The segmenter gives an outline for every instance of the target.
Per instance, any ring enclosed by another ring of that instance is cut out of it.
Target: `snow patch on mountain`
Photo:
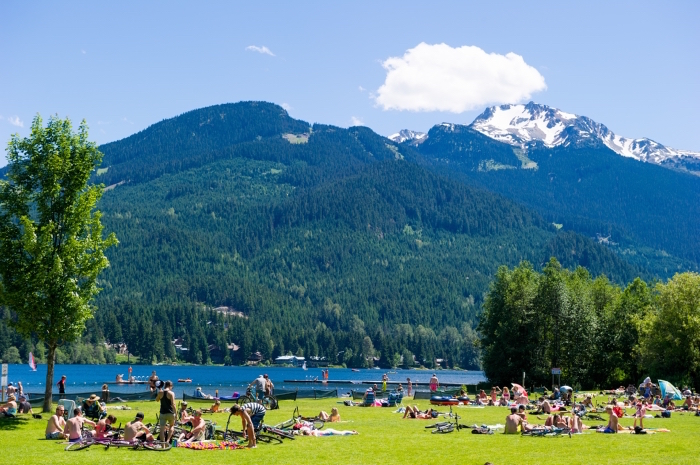
[[[413,141],[417,143],[421,142],[427,137],[426,133],[419,132],[406,129],[404,129],[387,137],[397,143],[402,143],[407,141],[411,142]]]
[[[671,164],[683,166],[685,159],[690,159],[694,163],[700,162],[700,153],[674,149],[647,138],[631,139],[616,135],[605,126],[586,117],[564,112],[555,108],[530,102],[526,105],[521,104],[496,106],[488,108],[470,124],[472,128],[493,139],[513,145],[523,147],[534,144],[540,143],[547,147],[576,145],[597,140],[620,155],[642,161],[657,164]]]

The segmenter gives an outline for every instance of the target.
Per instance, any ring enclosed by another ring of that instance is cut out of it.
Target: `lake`
[[[426,389],[432,373],[436,373],[441,382],[473,385],[485,381],[484,373],[480,371],[439,370],[434,372],[426,370],[393,370],[363,369],[356,371],[345,368],[330,368],[328,384],[314,383],[289,383],[284,380],[312,380],[316,377],[322,378],[321,368],[311,368],[271,367],[205,366],[132,365],[132,375],[138,380],[147,380],[154,369],[160,379],[173,381],[176,395],[180,397],[184,391],[191,395],[196,387],[202,387],[204,392],[213,394],[215,390],[219,390],[220,395],[230,395],[235,391],[241,392],[254,378],[264,373],[268,374],[273,381],[277,389],[314,388],[361,389],[360,385],[353,388],[349,383],[338,383],[333,381],[343,380],[359,384],[363,381],[380,381],[383,373],[388,372],[390,381],[399,381],[405,384],[407,376],[422,389]],[[58,382],[61,376],[66,375],[66,393],[100,391],[103,383],[110,383],[109,388],[111,392],[128,393],[147,391],[147,386],[142,384],[122,385],[114,384],[117,374],[122,374],[125,380],[128,376],[128,365],[55,365],[54,383]],[[16,385],[17,381],[22,381],[26,393],[43,393],[47,366],[38,364],[36,372],[31,371],[27,365],[9,364],[8,380]],[[177,383],[177,379],[192,378],[192,383]]]

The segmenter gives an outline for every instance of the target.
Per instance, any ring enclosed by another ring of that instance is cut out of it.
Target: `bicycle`
[[[566,428],[550,427],[552,428],[545,427],[540,428],[536,428],[522,433],[522,436],[541,437],[554,437],[563,435],[567,434],[571,438],[572,433],[570,428]]]
[[[273,410],[278,408],[278,402],[275,396],[271,394],[264,394],[262,399],[257,399],[252,393],[252,388],[247,388],[245,395],[240,397],[236,402],[238,405],[242,405],[246,403],[256,402],[262,404],[265,408],[269,410]]]
[[[115,438],[102,438],[84,437],[79,441],[71,443],[63,450],[70,451],[76,451],[86,449],[96,444],[104,446],[106,450],[111,447],[127,447],[136,450],[143,449],[153,451],[166,451],[171,449],[171,444],[166,442],[157,441],[151,442],[131,441]]]
[[[246,439],[246,433],[242,431],[233,430],[229,428],[231,417],[235,416],[233,412],[230,413],[224,430],[215,430],[214,435],[214,439],[228,441],[237,441]],[[270,444],[270,443],[281,444],[283,440],[279,436],[272,434],[267,434],[263,429],[264,425],[260,425],[254,431],[257,441]],[[271,429],[275,427],[267,427]]]
[[[440,422],[424,427],[427,429],[433,429],[430,434],[443,434],[450,433],[456,430],[458,431],[463,428],[467,427],[464,425],[460,425],[459,422],[460,416],[452,412],[452,407],[450,407],[450,411],[447,417],[454,418],[454,423],[449,421],[445,422]]]
[[[312,423],[314,429],[322,429],[325,425],[325,421],[317,416],[313,417],[305,417],[301,415],[298,406],[296,406],[291,419],[285,421],[279,424],[275,425],[275,427],[284,430],[288,430],[293,428],[296,424],[304,422]]]

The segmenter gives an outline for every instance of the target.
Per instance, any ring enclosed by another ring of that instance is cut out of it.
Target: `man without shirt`
[[[128,441],[154,442],[154,438],[150,431],[142,422],[144,415],[142,412],[138,412],[135,417],[134,421],[128,423],[124,429],[124,439]]]
[[[180,437],[180,441],[185,440],[185,442],[197,442],[205,440],[205,433],[206,423],[202,417],[201,418],[202,412],[201,410],[196,410],[193,417],[191,417],[192,426],[192,430],[187,434],[183,433],[184,434]]]
[[[597,432],[604,433],[613,434],[618,432],[619,421],[618,417],[615,413],[609,404],[605,409],[606,413],[608,413],[610,418],[607,426],[603,428],[598,429]]]
[[[74,416],[66,421],[64,432],[68,438],[69,442],[79,442],[82,438],[82,428],[85,423],[94,427],[95,427],[96,423],[83,417],[82,412],[80,408],[75,408],[73,412]]]
[[[518,407],[511,407],[511,414],[506,417],[505,434],[518,434],[518,428],[519,426],[524,429],[524,421],[522,417],[518,413]]]
[[[64,439],[64,430],[66,423],[64,416],[65,411],[63,406],[59,405],[56,409],[56,413],[49,419],[45,432],[45,439]]]

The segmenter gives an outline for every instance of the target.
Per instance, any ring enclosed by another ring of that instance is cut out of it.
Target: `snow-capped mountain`
[[[509,144],[523,147],[540,143],[547,147],[575,145],[600,142],[615,152],[623,156],[646,162],[694,171],[700,170],[700,153],[673,149],[647,138],[631,139],[616,135],[605,126],[586,117],[565,112],[551,107],[531,102],[527,104],[493,106],[488,108],[473,121],[471,127],[489,137]]]
[[[420,132],[404,129],[387,137],[397,143],[402,143],[408,141],[412,141],[419,142],[425,139],[428,134]]]

